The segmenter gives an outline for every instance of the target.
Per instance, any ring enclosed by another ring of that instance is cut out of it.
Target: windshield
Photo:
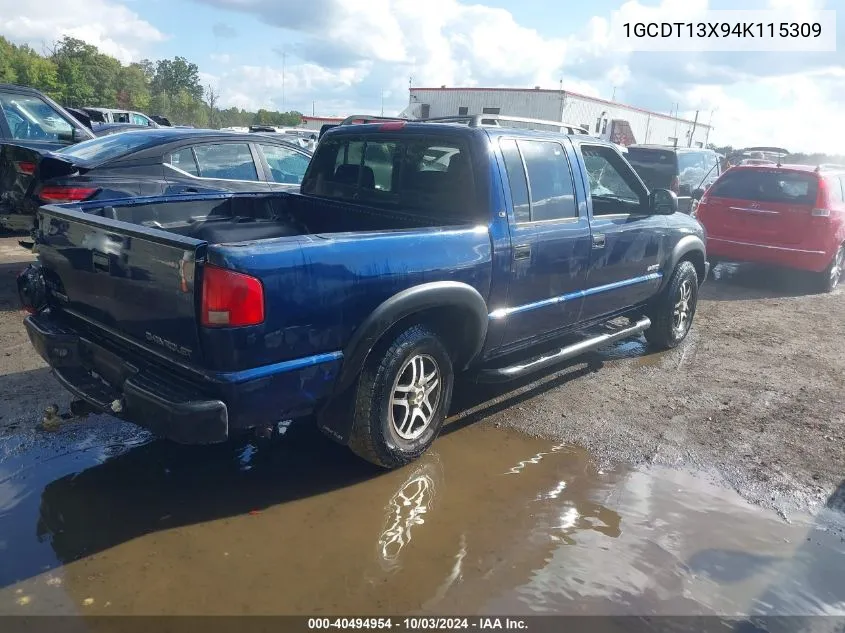
[[[69,158],[79,161],[93,163],[101,163],[127,154],[154,143],[153,139],[144,131],[131,131],[113,134],[79,143],[75,145],[60,149],[58,153]]]
[[[5,117],[13,139],[26,140],[71,141],[73,137],[73,126],[46,102],[36,96],[4,95],[0,89],[0,109]]]

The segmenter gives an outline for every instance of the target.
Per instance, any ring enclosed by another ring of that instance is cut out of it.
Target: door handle
[[[606,243],[606,239],[604,234],[594,234],[592,237],[592,245],[594,249],[599,249],[604,248]]]
[[[197,188],[193,187],[188,187],[184,189],[185,194],[186,193],[197,193],[199,192]]]
[[[522,260],[529,259],[531,254],[531,249],[530,245],[522,245],[514,247],[514,260]]]

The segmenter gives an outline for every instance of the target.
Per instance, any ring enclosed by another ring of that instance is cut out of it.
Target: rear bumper
[[[807,248],[779,246],[753,243],[714,237],[708,237],[707,244],[708,257],[712,259],[723,259],[740,262],[750,262],[767,264],[814,272],[822,272],[829,264],[834,254],[821,250],[815,250]]]
[[[51,317],[48,312],[27,316],[25,326],[34,348],[51,367],[58,381],[76,397],[84,400],[96,410],[115,416],[148,429],[160,437],[187,444],[207,444],[225,441],[233,430],[244,430],[309,413],[329,393],[341,360],[322,364],[290,362],[279,370],[270,367],[254,380],[243,380],[236,374],[207,374],[190,380],[164,363],[153,363],[139,356],[130,357],[123,351],[94,340],[72,327]]]

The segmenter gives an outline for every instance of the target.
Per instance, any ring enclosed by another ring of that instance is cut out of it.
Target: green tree
[[[156,64],[155,74],[152,80],[152,86],[154,93],[163,92],[174,95],[183,90],[194,99],[199,101],[203,98],[204,90],[199,79],[198,65],[188,62],[185,58],[177,56],[172,60],[159,60]]]
[[[144,69],[140,64],[131,64],[127,66],[123,66],[118,70],[117,85],[117,106],[141,111],[145,111],[150,107],[151,98],[148,79]]]
[[[174,124],[211,125],[216,127],[247,126],[256,123],[278,126],[294,126],[300,124],[302,115],[298,112],[281,112],[265,109],[253,112],[234,107],[220,109],[216,89],[206,91],[200,82],[198,66],[181,57],[154,61],[147,59],[126,65],[79,39],[66,36],[56,43],[46,57],[27,46],[18,46],[0,36],[0,82],[33,86],[70,107],[98,106],[127,108],[167,116]]]
[[[14,65],[14,59],[17,53],[17,47],[12,44],[6,39],[0,36],[0,83],[18,83],[17,74]]]

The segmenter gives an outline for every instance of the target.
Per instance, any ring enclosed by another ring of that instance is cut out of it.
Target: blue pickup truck
[[[281,421],[312,417],[324,432],[368,461],[390,469],[419,457],[437,437],[450,406],[455,373],[468,370],[479,381],[497,381],[523,376],[614,341],[643,334],[651,344],[663,348],[679,345],[690,329],[700,285],[708,274],[703,230],[696,220],[677,212],[677,198],[668,190],[649,191],[615,146],[590,137],[486,125],[477,116],[468,120],[411,122],[397,121],[341,125],[324,133],[298,193],[211,194],[102,201],[40,208],[34,239],[38,262],[17,279],[31,342],[64,386],[88,409],[111,413],[181,443],[219,443],[238,431],[272,428]]]

